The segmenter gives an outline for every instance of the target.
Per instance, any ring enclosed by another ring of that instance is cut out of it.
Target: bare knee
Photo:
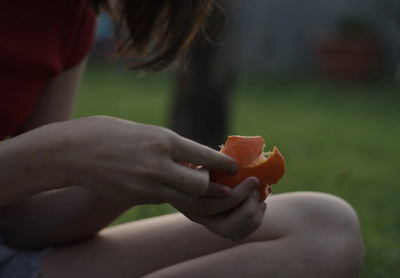
[[[291,195],[291,209],[302,224],[300,227],[307,230],[315,229],[315,228],[339,232],[348,232],[359,231],[359,222],[357,214],[350,204],[338,197],[323,193],[306,192],[302,193],[297,193],[292,197]]]
[[[344,200],[331,195],[319,193],[299,193],[294,196],[291,203],[298,219],[298,224],[295,231],[296,237],[300,237],[306,246],[305,252],[310,254],[305,256],[317,261],[319,265],[323,267],[327,273],[331,272],[333,277],[356,277],[360,271],[364,260],[364,249],[358,217],[353,208]]]

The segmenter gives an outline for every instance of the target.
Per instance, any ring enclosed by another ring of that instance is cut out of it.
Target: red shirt
[[[86,0],[14,0],[10,1],[2,1],[0,11],[0,140],[7,136],[12,135],[23,125],[29,116],[44,86],[49,79],[78,64],[88,53],[93,43],[96,26],[96,16],[94,11],[86,5]]]

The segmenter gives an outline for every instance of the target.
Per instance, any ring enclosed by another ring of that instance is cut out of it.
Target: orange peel
[[[272,152],[263,152],[264,146],[264,139],[260,136],[252,136],[248,137],[244,136],[229,136],[224,146],[221,146],[220,152],[232,157],[239,165],[238,173],[233,176],[218,170],[214,170],[210,171],[210,181],[216,183],[228,186],[233,188],[244,180],[249,177],[256,177],[259,181],[259,186],[257,190],[260,194],[260,201],[264,201],[272,192],[271,185],[279,183],[277,182],[285,175],[286,167],[284,158],[276,146],[274,148]]]

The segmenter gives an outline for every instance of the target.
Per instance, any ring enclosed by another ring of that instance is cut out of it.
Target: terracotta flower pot
[[[376,77],[379,70],[380,62],[380,47],[378,42],[375,38],[367,36],[341,37],[336,37],[332,36],[321,39],[318,40],[316,48],[316,61],[318,69],[331,78],[349,81],[365,81]]]

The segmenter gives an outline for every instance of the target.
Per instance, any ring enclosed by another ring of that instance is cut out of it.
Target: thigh
[[[139,277],[163,268],[229,248],[235,245],[232,241],[218,237],[203,227],[186,219],[183,215],[177,213],[133,222],[105,229],[98,234],[95,238],[57,248],[42,261],[42,277],[97,277]]]
[[[155,272],[163,278],[163,270],[167,271],[173,276],[179,271],[185,270],[181,276],[189,275],[191,269],[196,272],[196,266],[207,267],[211,272],[219,267],[224,268],[224,263],[240,263],[235,259],[238,253],[250,255],[261,256],[251,251],[256,250],[257,243],[262,241],[262,249],[257,251],[263,252],[262,259],[266,268],[265,261],[273,262],[278,258],[290,253],[295,249],[300,250],[305,247],[304,241],[296,241],[300,243],[296,249],[293,239],[302,234],[315,235],[315,228],[309,223],[318,223],[319,215],[327,222],[326,215],[320,208],[325,206],[328,213],[330,211],[328,199],[334,204],[339,201],[331,197],[320,194],[306,193],[293,193],[272,196],[267,199],[268,208],[262,226],[252,235],[240,243],[236,243],[216,236],[201,226],[188,220],[180,214],[173,214],[139,221],[105,229],[92,239],[57,248],[42,261],[43,278],[52,277],[138,277]],[[309,221],[308,216],[312,211],[317,221]],[[324,223],[326,227],[320,230],[330,229],[328,224]],[[252,260],[248,257],[247,263]]]

